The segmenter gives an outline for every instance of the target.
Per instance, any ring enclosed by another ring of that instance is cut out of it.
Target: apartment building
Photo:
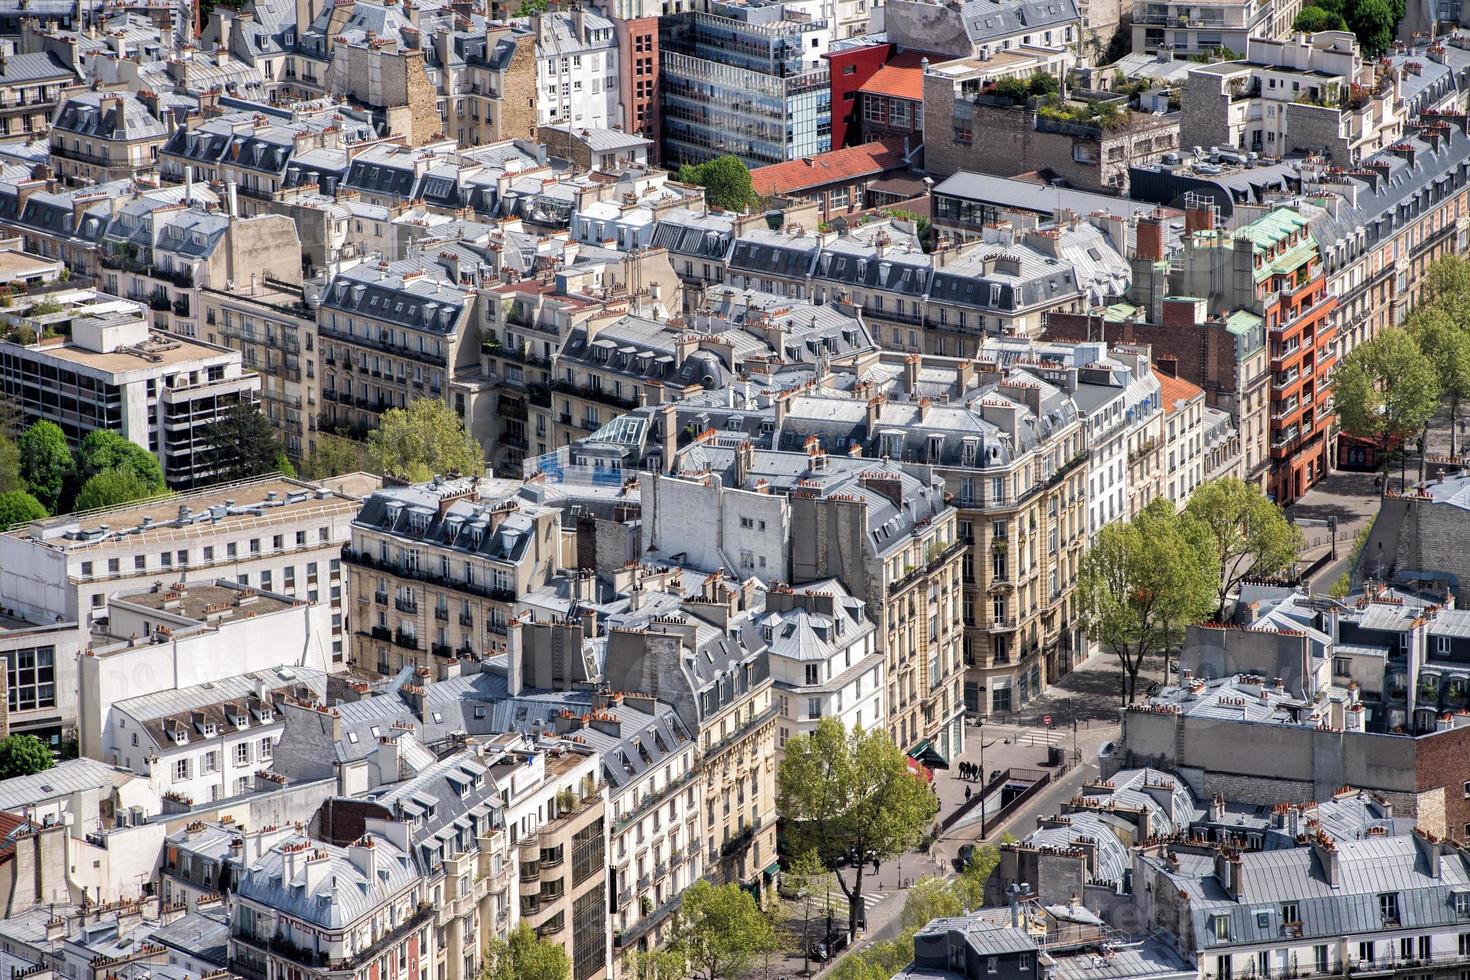
[[[843,434],[842,456],[830,455],[810,418],[831,412],[820,400],[795,398],[783,407],[782,421],[767,437],[770,445],[794,444],[795,451],[756,450],[746,443],[729,449],[713,443],[708,432],[682,447],[661,449],[668,461],[643,489],[645,540],[651,550],[698,569],[723,569],[772,584],[791,583],[797,588],[834,578],[846,584],[878,627],[877,647],[882,651],[888,726],[897,744],[917,748],[925,742],[946,758],[964,747],[960,603],[962,546],[955,509],[945,502],[942,481],[895,462],[881,462],[885,453],[875,446],[868,460],[848,457],[847,429]],[[692,455],[723,476],[716,487],[707,486],[702,476],[682,473]],[[659,410],[660,438],[677,440],[674,405]],[[834,553],[821,542],[861,536],[864,545],[850,553]],[[862,402],[845,397],[845,404],[860,409]]]
[[[1287,208],[1278,208],[1228,234],[1216,229],[1210,212],[1197,212],[1185,241],[1179,284],[1185,295],[1210,295],[1210,305],[1218,311],[1248,310],[1263,321],[1269,343],[1271,381],[1269,443],[1271,464],[1264,488],[1271,497],[1284,505],[1297,499],[1328,472],[1334,447],[1330,436],[1333,423],[1330,372],[1337,360],[1334,317],[1338,301],[1329,294],[1320,251],[1303,215]]]
[[[1186,380],[1164,374],[1155,369],[1154,374],[1158,383],[1163,407],[1163,438],[1159,450],[1165,462],[1159,477],[1159,496],[1165,496],[1182,510],[1193,490],[1208,479],[1215,479],[1218,464],[1212,464],[1211,438],[1207,430],[1206,407],[1203,389]]]
[[[310,456],[317,448],[318,417],[323,409],[316,312],[309,301],[306,289],[291,281],[278,281],[253,271],[246,283],[228,280],[218,285],[200,283],[194,293],[198,306],[196,332],[205,340],[240,352],[242,365],[260,376],[259,411],[273,423],[289,456],[298,461]]]
[[[542,63],[537,57],[538,35],[516,24],[488,24],[483,33],[476,35],[465,32],[462,52],[464,67],[458,74],[459,89],[445,101],[446,114],[452,110],[445,132],[454,134],[461,145],[470,146],[528,137],[535,132],[540,116],[540,100],[538,94],[542,90],[539,75]],[[457,32],[454,39],[457,43],[461,36]]]
[[[1170,279],[1170,264],[1165,249],[1162,217],[1147,217],[1137,223],[1137,247],[1131,260],[1132,280],[1125,301],[1113,304],[1099,316],[1053,313],[1046,316],[1044,338],[1049,341],[1087,342],[1104,331],[1110,339],[1127,344],[1147,345],[1164,372],[1202,387],[1208,409],[1225,413],[1233,425],[1238,443],[1239,475],[1264,487],[1272,464],[1269,450],[1271,417],[1271,368],[1265,321],[1253,304],[1231,309],[1189,292],[1190,287],[1210,293],[1210,282],[1195,281],[1189,288]],[[1219,444],[1229,445],[1232,439],[1223,427],[1217,429],[1216,457],[1224,464]],[[1207,253],[1195,260],[1200,277],[1208,277]],[[1189,227],[1211,220],[1195,210]]]
[[[719,3],[706,10],[674,12],[660,18],[659,34],[662,159],[667,164],[698,163],[729,153],[753,168],[822,153],[831,149],[829,69],[822,56],[830,39],[830,24],[814,5],[791,2]]]
[[[1159,159],[1179,149],[1181,118],[1178,112],[1153,112],[1114,103],[1100,115],[1096,104],[1079,98],[1064,101],[1061,113],[995,92],[995,83],[1008,78],[1027,80],[1038,73],[1065,77],[1075,63],[1070,49],[1049,46],[1021,47],[988,56],[975,56],[927,65],[923,71],[925,167],[936,176],[948,176],[960,172],[977,172],[1006,177],[1044,170],[1079,190],[1127,195],[1130,166]]]
[[[193,583],[232,579],[241,585],[304,600],[311,606],[310,636],[320,637],[335,670],[344,662],[340,554],[363,497],[377,487],[376,479],[359,473],[315,484],[276,476],[80,515],[63,515],[0,535],[0,589],[10,607],[34,622],[69,622],[73,649],[89,648],[94,621],[107,615],[110,595],[147,590],[157,581]],[[78,690],[76,657],[54,657],[54,682],[60,691]],[[269,665],[280,664],[283,652],[276,649]],[[104,688],[122,693],[114,677]],[[61,719],[68,725],[76,721],[74,710]]]
[[[822,717],[836,717],[847,729],[887,727],[883,652],[878,645],[877,629],[865,613],[864,605],[837,580],[810,583],[798,589],[787,586],[768,589],[764,614],[757,620],[767,646],[779,713],[778,750],[792,737],[813,733]]]
[[[1087,500],[1089,538],[1115,520],[1126,520],[1143,509],[1156,493],[1154,482],[1157,471],[1163,413],[1158,382],[1153,378],[1149,348],[1119,343],[1110,345],[1099,342],[1072,346],[997,339],[988,342],[981,356],[992,356],[1004,366],[1016,366],[1062,382],[1080,418],[1088,460]],[[1044,365],[1060,365],[1077,373],[1051,374]]]
[[[456,476],[414,486],[383,489],[369,496],[351,523],[351,545],[344,551],[355,626],[350,639],[352,660],[359,668],[390,676],[408,665],[428,665],[440,670],[462,658],[485,657],[504,644],[508,626],[516,617],[516,602],[547,582],[561,564],[560,513],[520,497],[517,483]]]
[[[78,75],[50,52],[39,51],[28,53],[13,53],[0,60],[0,136],[40,135],[46,131],[65,91],[79,83]]]
[[[933,0],[894,0],[883,5],[887,40],[903,50],[923,51],[950,59],[996,56],[1018,47],[1033,46],[1065,49],[1089,39],[1083,34],[1100,30],[1104,39],[1112,32],[1106,21],[1117,23],[1119,4],[1095,0],[1081,6],[1071,0],[1038,5],[1026,0],[1003,0],[988,7],[959,8]]]
[[[261,980],[284,975],[324,978],[335,972],[371,969],[383,980],[413,980],[430,957],[436,909],[430,904],[426,881],[420,876],[411,856],[390,838],[366,833],[345,848],[297,835],[274,846],[241,873],[230,903],[230,971],[248,980]],[[342,901],[344,892],[353,895],[353,902]]]
[[[1246,52],[1250,39],[1255,37],[1283,41],[1291,36],[1292,25],[1302,6],[1300,0],[1248,0],[1244,3],[1223,3],[1216,0],[1191,0],[1183,3],[1167,0],[1132,0],[1132,51],[1151,54],[1166,50],[1177,56],[1190,56],[1215,52],[1223,48],[1238,55]]]
[[[225,800],[251,793],[256,784],[256,771],[269,767],[284,724],[274,705],[276,698],[309,694],[318,701],[325,698],[326,674],[308,668],[280,667],[112,702],[101,742],[102,756],[149,778],[165,799],[184,805]]]
[[[395,773],[392,757],[404,755],[403,739],[391,736],[378,743],[386,775],[394,781],[363,797],[331,799],[323,810],[323,825],[330,841],[340,845],[359,828],[407,842],[407,848],[425,882],[425,891],[436,913],[432,923],[438,939],[423,951],[424,968],[449,980],[465,980],[478,975],[484,950],[491,936],[502,938],[509,932],[517,864],[508,843],[504,797],[492,787],[490,772],[498,757],[500,748],[465,747],[411,768],[400,762]]]
[[[478,373],[480,348],[474,293],[455,284],[436,263],[422,257],[398,263],[365,263],[335,274],[322,294],[316,322],[321,349],[323,422],[358,432],[374,427],[383,411],[406,407],[410,399],[428,397],[451,403],[451,384],[460,373]]]
[[[695,778],[702,783],[702,798],[686,799],[680,819],[694,818],[685,828],[685,846],[705,851],[676,878],[690,884],[701,873],[717,882],[738,882],[761,890],[770,886],[777,871],[775,761],[778,711],[764,645],[739,628],[750,624],[752,595],[740,583],[711,574],[691,597],[645,587],[635,606],[607,619],[604,681],[614,691],[658,690],[696,741]],[[675,907],[680,889],[671,885],[653,898],[663,900],[641,916],[648,926],[658,925]],[[639,931],[623,937],[620,948],[637,942]],[[664,869],[653,863],[653,874],[662,880]],[[699,812],[689,807],[703,802],[702,827]]]
[[[331,111],[298,111],[288,120],[240,110],[203,121],[197,126],[175,129],[158,151],[159,175],[173,183],[212,182],[234,186],[238,210],[246,216],[269,212],[269,202],[280,200],[282,191],[314,184],[322,193],[333,194],[348,164],[348,148],[376,139],[368,113],[334,106]]]
[[[168,129],[150,110],[138,95],[127,91],[99,91],[70,94],[60,104],[48,135],[50,155],[58,175],[64,179],[98,183],[127,178],[153,171],[156,167],[157,155],[168,134]]]
[[[1273,157],[1301,152],[1321,154],[1338,167],[1353,167],[1370,155],[1393,144],[1402,133],[1405,120],[1401,114],[1402,78],[1398,71],[1381,63],[1365,62],[1353,34],[1343,31],[1329,31],[1277,40],[1252,36],[1247,42],[1244,59],[1205,65],[1191,70],[1182,95],[1181,146],[1228,146]]]
[[[612,21],[585,7],[578,7],[568,11],[549,10],[533,17],[531,27],[536,36],[537,124],[609,129],[621,121],[619,106],[623,95],[620,82],[618,39]]]
[[[220,464],[208,427],[240,404],[253,405],[260,383],[257,375],[243,370],[240,355],[223,347],[152,331],[140,304],[87,289],[54,293],[24,300],[3,318],[10,326],[7,339],[0,340],[0,391],[15,407],[21,425],[43,420],[56,423],[74,448],[95,428],[114,430],[159,457],[166,483],[177,490],[213,483]]]

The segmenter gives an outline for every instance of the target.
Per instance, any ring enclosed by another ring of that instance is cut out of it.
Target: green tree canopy
[[[1183,627],[1207,616],[1216,604],[1216,578],[1202,531],[1191,519],[1176,514],[1171,500],[1156,497],[1134,520],[1104,525],[1082,560],[1079,578],[1081,602],[1090,637],[1116,656],[1122,669],[1121,690],[1123,705],[1131,704],[1135,697],[1139,671],[1147,657],[1165,653],[1182,638]]]
[[[701,878],[685,890],[673,930],[674,944],[691,966],[702,972],[705,980],[734,980],[761,954],[774,948],[777,942],[773,928],[749,892],[736,883],[717,885]]]
[[[1382,456],[1386,484],[1390,453],[1394,444],[1410,439],[1422,431],[1436,410],[1440,399],[1439,374],[1409,332],[1399,328],[1388,328],[1372,339],[1356,346],[1333,374],[1334,407],[1343,430],[1371,440],[1378,445]]]
[[[160,463],[155,455],[112,430],[97,429],[91,432],[83,439],[77,455],[79,477],[84,481],[108,469],[124,469],[129,471],[152,493],[162,492],[165,488],[164,476]]]
[[[863,860],[855,861],[846,876],[837,870],[839,860],[851,849],[860,855],[875,854],[880,862],[908,851],[921,841],[930,828],[939,808],[931,789],[909,769],[905,756],[882,729],[845,728],[836,718],[824,717],[813,732],[789,740],[778,774],[778,809],[784,818],[787,846],[795,854],[814,849],[824,866],[833,870],[849,905],[849,931],[856,930],[865,870],[872,867]]]
[[[323,432],[318,434],[316,449],[303,462],[300,472],[305,479],[319,480],[348,473],[362,471],[368,468],[365,444],[351,439]]]
[[[1340,13],[1329,11],[1319,6],[1314,5],[1302,7],[1292,25],[1294,31],[1309,33],[1333,30],[1347,31],[1347,25]]]
[[[1450,454],[1457,454],[1457,431],[1461,407],[1470,397],[1470,328],[1464,320],[1457,321],[1447,306],[1434,305],[1417,309],[1405,320],[1405,327],[1435,371],[1441,398],[1448,398],[1450,405]]]
[[[294,473],[271,423],[254,405],[242,402],[235,405],[207,429],[206,437],[211,445],[216,472],[213,478],[215,482],[242,480],[277,472]]]
[[[29,492],[17,489],[0,493],[0,532],[49,516],[47,509]]]
[[[453,472],[481,477],[485,469],[483,450],[450,407],[440,401],[423,398],[411,403],[407,409],[390,409],[382,415],[378,426],[368,437],[367,458],[378,472],[417,482]]]
[[[83,511],[106,507],[111,507],[153,496],[159,493],[158,489],[144,482],[133,469],[125,467],[115,467],[100,471],[88,479],[79,490],[74,502],[74,510]]]
[[[64,434],[58,426],[48,421],[37,421],[25,430],[18,442],[22,476],[31,494],[49,511],[55,513],[63,508],[65,488],[75,471],[75,463]]]
[[[1352,3],[1345,4],[1342,13],[1351,31],[1356,35],[1365,58],[1379,58],[1391,47],[1396,28],[1405,11],[1401,3],[1395,3],[1388,0],[1356,0]]]
[[[16,442],[0,430],[0,493],[24,489],[24,483],[21,473],[21,461],[19,448]]]
[[[527,923],[522,922],[513,929],[506,939],[493,938],[487,945],[481,974],[482,980],[569,980],[571,973],[570,962],[564,947],[552,939],[539,937]]]
[[[0,779],[7,779],[18,776],[35,774],[50,769],[55,763],[50,749],[38,739],[29,735],[16,734],[0,739]]]
[[[725,155],[700,164],[684,164],[678,172],[678,180],[683,183],[697,185],[705,188],[707,200],[711,205],[725,210],[738,212],[755,205],[758,199],[754,190],[749,169],[739,158],[733,155]]]
[[[1201,545],[1217,575],[1217,617],[1223,620],[1228,596],[1247,575],[1272,576],[1289,567],[1298,557],[1303,541],[1301,531],[1288,521],[1278,505],[1267,498],[1257,486],[1233,476],[1200,484],[1190,497],[1185,513],[1199,525]]]

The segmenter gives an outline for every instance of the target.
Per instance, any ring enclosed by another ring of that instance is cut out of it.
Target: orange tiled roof
[[[1161,398],[1167,415],[1178,411],[1177,405],[1182,402],[1189,402],[1203,393],[1201,388],[1186,380],[1170,376],[1156,370],[1153,372],[1160,383],[1161,393]]]
[[[808,190],[844,180],[875,175],[900,168],[905,164],[901,141],[889,140],[872,142],[755,169],[751,173],[754,190],[762,196]]]
[[[860,93],[884,96],[919,102],[923,101],[923,70],[916,67],[903,67],[892,64],[888,64],[881,68],[859,89]]]

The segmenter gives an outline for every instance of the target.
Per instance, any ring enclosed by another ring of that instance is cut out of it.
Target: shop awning
[[[769,879],[775,878],[781,869],[779,860],[773,862],[767,867],[764,870],[764,876]]]
[[[945,757],[934,745],[931,739],[924,739],[909,749],[907,755],[911,758],[931,768],[948,770],[949,764]]]

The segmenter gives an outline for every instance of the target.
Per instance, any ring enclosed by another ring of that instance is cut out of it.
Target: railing
[[[416,614],[418,610],[418,606],[416,600],[397,597],[395,600],[395,607],[398,611],[411,614]]]
[[[399,631],[394,633],[394,638],[393,642],[397,645],[405,648],[415,650],[419,649],[419,644],[416,635]]]
[[[452,580],[422,568],[412,569],[376,559],[365,553],[349,548],[343,548],[342,561],[362,568],[389,571],[400,577],[414,579],[497,601],[507,603],[515,601],[515,592],[509,589],[489,587],[483,584]]]
[[[444,356],[417,350],[377,338],[354,334],[319,324],[318,333],[320,338],[347,343],[410,359],[434,366],[445,366],[446,360]]]
[[[682,891],[675,894],[627,929],[617,934],[614,940],[616,947],[623,948],[632,945],[643,935],[668,917],[679,905],[682,900]]]

